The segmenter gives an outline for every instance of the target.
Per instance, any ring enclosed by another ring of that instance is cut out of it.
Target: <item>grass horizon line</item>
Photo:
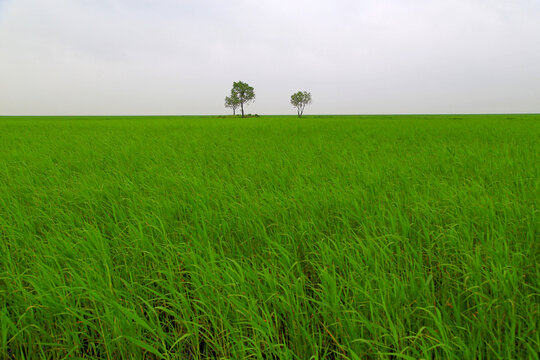
[[[135,115],[131,114],[40,114],[38,115],[31,114],[27,115],[0,115],[0,118],[24,118],[53,117],[55,118],[60,117],[229,117],[242,118],[241,115],[223,114],[139,114]],[[300,118],[319,116],[347,116],[345,117],[357,116],[361,117],[368,116],[465,116],[498,115],[502,116],[507,115],[540,115],[540,112],[502,112],[500,113],[362,113],[352,114],[342,113],[328,114],[324,113],[310,114],[305,114]],[[269,117],[299,117],[295,114],[260,114],[249,114],[254,115]]]

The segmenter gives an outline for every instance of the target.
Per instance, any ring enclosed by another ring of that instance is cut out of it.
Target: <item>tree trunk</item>
[[[235,108],[233,108],[233,116],[235,116]]]
[[[244,112],[243,103],[241,103],[241,106],[242,118],[244,118]]]

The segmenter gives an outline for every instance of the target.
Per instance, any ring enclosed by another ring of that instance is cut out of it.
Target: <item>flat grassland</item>
[[[443,116],[268,116],[244,119],[227,117],[88,117],[0,118],[0,358],[193,359],[323,359],[419,359],[538,359],[540,306],[540,115]]]

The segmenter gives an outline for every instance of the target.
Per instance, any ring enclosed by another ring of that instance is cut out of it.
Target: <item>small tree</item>
[[[235,115],[235,112],[238,107],[240,104],[238,97],[237,97],[236,93],[235,93],[231,91],[231,95],[226,97],[225,100],[225,107],[227,108],[231,108],[233,111],[233,115]]]
[[[310,104],[312,99],[311,94],[311,93],[304,91],[305,92],[299,91],[291,96],[291,104],[295,107],[297,108],[298,117],[301,118],[303,114],[306,105]]]
[[[234,96],[238,99],[238,102],[241,108],[242,116],[244,118],[244,106],[254,101],[255,97],[254,88],[250,86],[246,83],[239,81],[237,82],[233,82],[233,87],[231,91],[231,97]]]

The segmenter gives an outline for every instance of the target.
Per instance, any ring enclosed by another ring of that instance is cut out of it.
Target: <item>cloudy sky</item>
[[[540,112],[540,0],[73,0],[0,0],[0,115],[35,114],[216,114],[227,113],[222,104],[233,82],[241,79],[254,87],[258,99],[246,111],[261,114],[295,113],[288,100],[294,91],[307,90],[313,94],[313,103],[306,113],[465,113]]]

